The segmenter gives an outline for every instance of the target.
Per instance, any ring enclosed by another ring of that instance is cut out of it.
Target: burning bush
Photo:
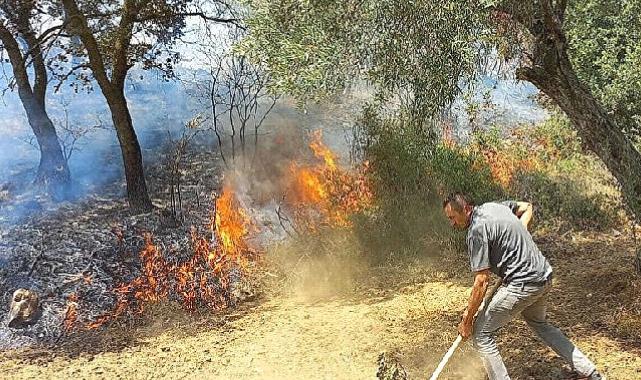
[[[337,166],[335,154],[322,143],[322,136],[320,131],[316,131],[309,146],[319,163],[311,165],[305,165],[295,162],[290,163],[290,174],[287,185],[286,196],[292,208],[297,223],[312,231],[321,225],[344,227],[351,226],[350,216],[371,206],[373,197],[366,174],[368,169],[367,161],[354,171],[346,171]]]

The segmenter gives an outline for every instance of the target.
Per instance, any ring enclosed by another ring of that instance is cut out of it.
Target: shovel
[[[440,374],[464,338],[459,334],[453,343],[442,359],[430,378],[430,380],[437,380]],[[499,281],[491,288],[490,288],[479,309],[479,311],[485,308],[485,305],[489,303],[492,298],[502,283],[503,282]]]

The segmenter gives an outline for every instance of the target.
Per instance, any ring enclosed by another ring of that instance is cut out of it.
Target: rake
[[[442,359],[430,378],[430,380],[437,380],[440,374],[464,338],[459,334]],[[491,288],[489,290],[487,295],[479,308],[479,311],[483,310],[486,304],[488,304],[500,286],[501,284],[501,280]],[[478,316],[478,310],[477,313]]]

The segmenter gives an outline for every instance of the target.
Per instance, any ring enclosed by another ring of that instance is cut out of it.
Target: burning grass
[[[200,307],[218,310],[235,305],[248,292],[245,288],[250,269],[254,268],[260,253],[247,242],[260,232],[252,220],[260,220],[254,213],[255,197],[245,198],[247,189],[238,181],[226,181],[209,218],[201,211],[201,220],[206,219],[206,228],[183,230],[172,237],[172,243],[168,244],[161,234],[144,233],[136,255],[139,266],[137,274],[132,278],[128,271],[123,271],[125,281],[102,285],[99,294],[108,295],[111,302],[103,303],[102,309],[94,310],[92,281],[102,278],[91,271],[83,272],[76,282],[73,297],[67,296],[62,302],[61,322],[60,328],[66,333],[79,329],[95,329],[117,319],[139,317],[151,304],[168,301],[175,302],[191,313]],[[368,164],[362,165],[353,171],[339,167],[337,156],[323,144],[321,133],[313,133],[309,148],[312,160],[293,159],[281,165],[283,169],[272,181],[279,184],[277,192],[269,195],[274,200],[285,197],[286,201],[285,209],[301,233],[315,235],[328,227],[350,232],[352,214],[364,211],[371,206],[373,197],[367,179]],[[113,227],[110,232],[117,238],[120,254],[111,261],[125,264],[130,256],[126,248],[130,243],[120,227]],[[130,239],[140,239],[140,232],[135,232]],[[85,290],[78,287],[83,284],[87,285]],[[298,252],[302,257],[307,251]]]
[[[171,260],[172,252],[166,252],[154,242],[153,236],[148,233],[144,236],[145,246],[139,253],[141,272],[136,278],[115,288],[117,300],[114,310],[85,325],[90,329],[99,327],[107,322],[127,313],[140,314],[144,311],[146,304],[169,300],[178,301],[187,311],[194,311],[199,307],[207,307],[213,309],[222,309],[234,303],[233,288],[243,275],[250,261],[256,258],[256,252],[247,245],[246,239],[251,223],[247,213],[239,206],[230,186],[225,186],[222,193],[215,203],[215,210],[208,225],[209,237],[198,233],[194,227],[191,231],[191,242],[192,256],[187,260],[177,261]]]

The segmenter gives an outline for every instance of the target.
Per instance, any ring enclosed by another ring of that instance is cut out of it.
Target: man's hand
[[[533,205],[528,202],[517,202],[517,208],[515,214],[519,219],[526,229],[528,229],[530,223],[533,216]]]
[[[465,316],[464,316],[461,321],[458,327],[458,331],[461,336],[465,339],[468,339],[472,334],[473,328],[473,324],[471,321],[467,322]]]

